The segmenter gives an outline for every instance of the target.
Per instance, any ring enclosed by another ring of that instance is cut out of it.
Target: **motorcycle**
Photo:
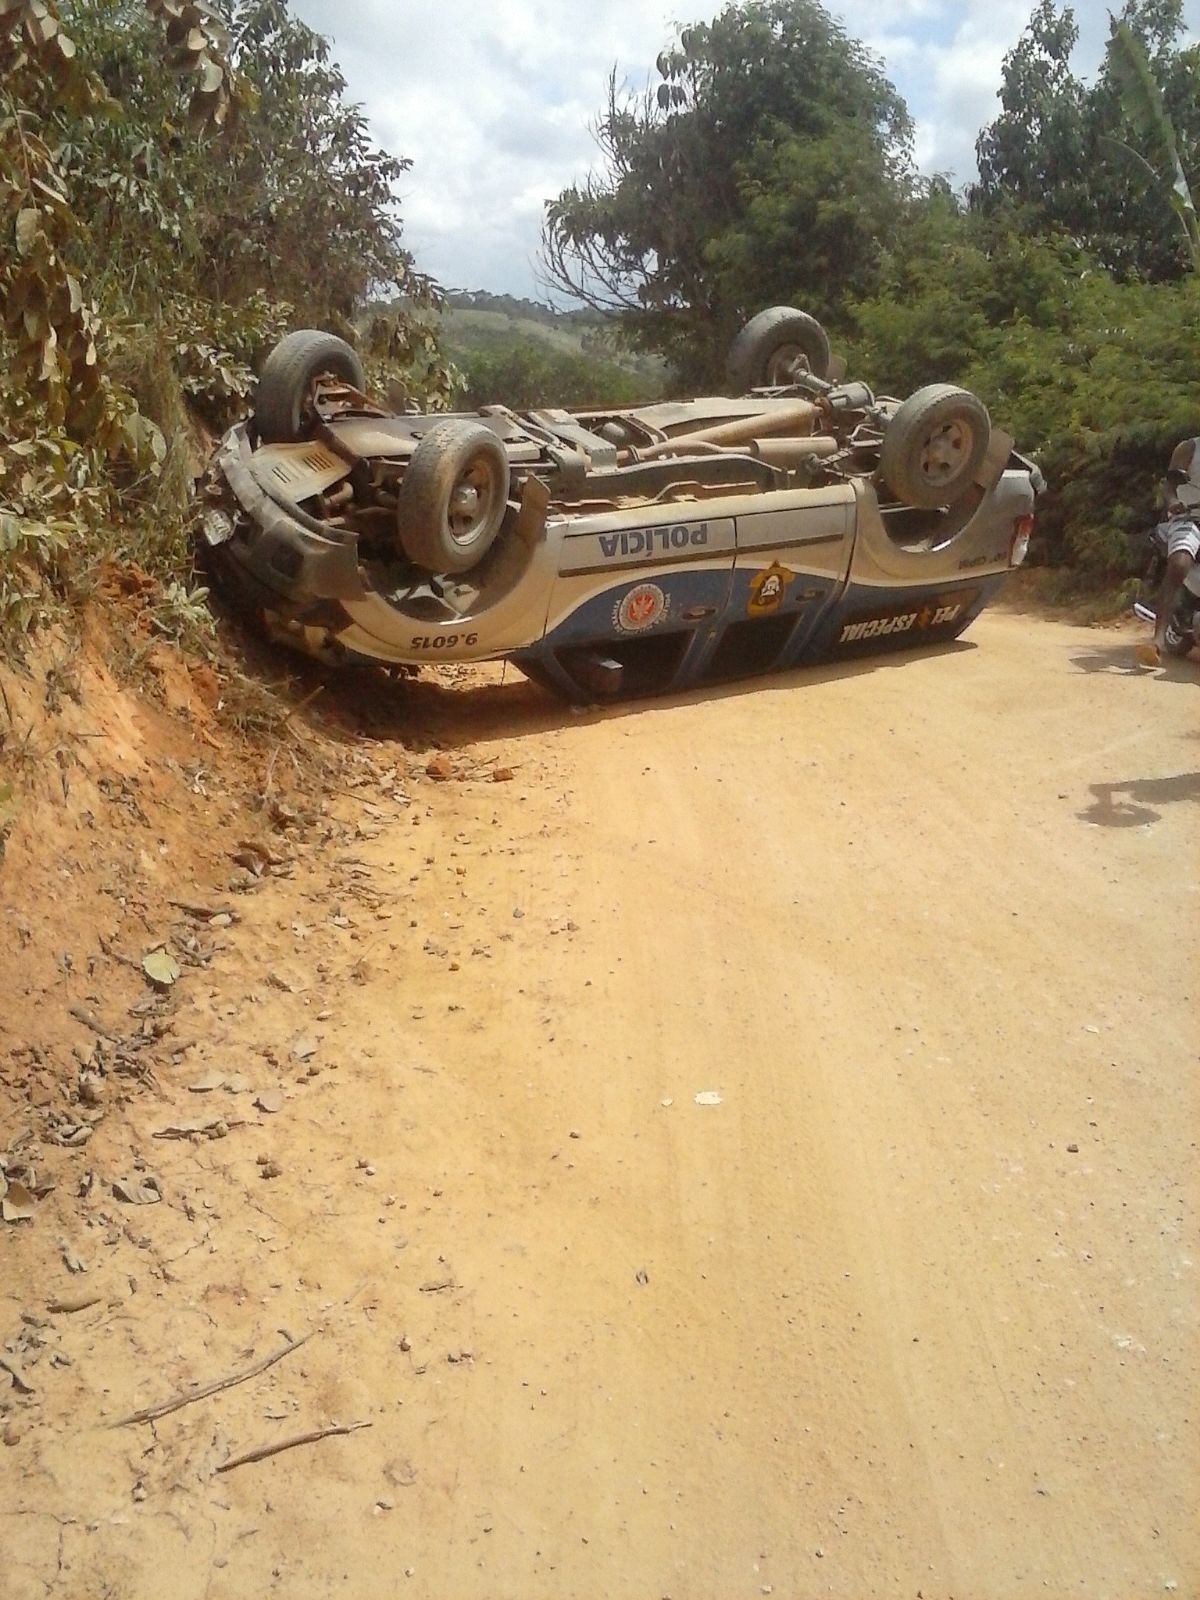
[[[1192,649],[1200,646],[1200,560],[1193,564],[1184,582],[1165,631],[1164,641],[1168,654],[1177,657],[1186,657]],[[1133,605],[1134,614],[1157,627],[1157,602],[1168,557],[1168,523],[1162,522],[1151,531],[1147,559],[1142,573],[1139,594]]]

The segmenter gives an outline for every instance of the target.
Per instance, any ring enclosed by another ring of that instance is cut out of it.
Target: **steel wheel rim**
[[[975,443],[975,431],[968,422],[960,418],[953,418],[937,426],[927,436],[921,453],[920,470],[923,479],[931,485],[940,486],[955,479],[969,460]]]
[[[468,463],[455,479],[450,491],[446,516],[447,531],[455,544],[464,548],[476,542],[491,520],[498,488],[497,476],[490,462],[480,456]]]

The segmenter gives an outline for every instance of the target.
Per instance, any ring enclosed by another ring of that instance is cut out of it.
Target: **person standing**
[[[1166,649],[1166,629],[1183,587],[1200,556],[1200,436],[1180,441],[1172,453],[1163,487],[1166,516],[1167,560],[1156,604],[1156,626],[1152,640],[1138,642],[1134,656],[1141,664],[1152,667],[1160,666]]]

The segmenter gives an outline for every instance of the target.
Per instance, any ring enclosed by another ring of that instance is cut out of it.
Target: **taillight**
[[[1015,520],[1010,546],[1009,565],[1015,568],[1023,563],[1028,553],[1029,543],[1033,532],[1035,519],[1033,513],[1028,513]]]

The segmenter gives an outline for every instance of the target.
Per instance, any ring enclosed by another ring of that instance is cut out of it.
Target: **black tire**
[[[984,404],[970,392],[952,385],[934,384],[923,387],[902,403],[887,425],[881,447],[880,475],[897,499],[915,508],[930,509],[952,505],[971,487],[990,443],[990,419]]]
[[[822,380],[828,377],[832,359],[829,340],[821,324],[807,313],[784,306],[776,306],[760,312],[743,327],[730,349],[726,370],[731,392],[740,396],[756,388],[786,385],[790,380],[790,369],[798,357],[804,358],[811,373]]]
[[[497,536],[506,512],[510,474],[507,453],[497,434],[482,424],[449,418],[434,425],[418,443],[399,485],[396,530],[401,547],[412,562],[434,573],[461,574],[478,564]]]
[[[255,420],[261,440],[268,443],[292,443],[303,437],[309,390],[315,378],[324,372],[340,378],[360,390],[365,386],[365,375],[359,356],[348,343],[335,335],[320,330],[304,329],[285,336],[271,351],[262,370],[255,400]]]
[[[1181,633],[1173,619],[1168,622],[1164,635],[1164,642],[1169,655],[1179,658],[1186,658],[1194,646],[1193,638],[1188,634]]]

